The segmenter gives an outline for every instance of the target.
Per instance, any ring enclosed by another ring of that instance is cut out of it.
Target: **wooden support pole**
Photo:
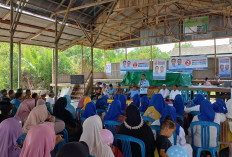
[[[152,50],[152,45],[150,46],[151,50],[150,52],[151,58],[151,59],[150,63],[151,61],[150,65],[150,69],[153,69],[153,64],[152,59],[153,61]]]
[[[125,48],[125,58],[127,61],[127,48]]]
[[[52,84],[55,84],[55,61],[54,63],[55,57],[55,50],[53,47],[52,52]]]
[[[18,52],[19,50],[18,59],[18,89],[21,88],[21,43],[18,43]]]
[[[217,69],[217,63],[216,50],[216,39],[214,39],[214,64],[215,68],[214,71],[216,75]]]
[[[106,79],[106,61],[105,57],[106,53],[104,48],[104,79]]]
[[[56,39],[55,41],[55,102],[57,100],[58,94],[58,43]],[[58,25],[57,20],[57,15],[55,15],[55,20],[56,18],[55,22],[56,20],[55,27],[55,37],[57,40],[57,23]]]
[[[83,45],[81,45],[81,74],[85,73],[84,72],[83,65],[84,64],[83,57]]]
[[[181,42],[179,42],[179,58],[181,55]]]
[[[93,95],[93,85],[94,71],[94,67],[93,69],[94,65],[93,60],[93,55],[94,51],[93,53],[94,49],[94,45],[95,44],[91,43],[91,65],[92,69],[91,67],[91,73],[92,75],[90,83],[91,83],[91,95]],[[91,24],[91,41],[93,41],[93,27]]]
[[[10,0],[10,5],[11,9],[10,16],[10,29],[11,27],[10,32],[10,89],[13,89],[13,32],[14,34],[13,29],[13,20],[14,16],[13,5],[13,0]]]

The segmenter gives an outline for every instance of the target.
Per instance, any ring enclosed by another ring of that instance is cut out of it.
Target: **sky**
[[[203,40],[199,41],[193,41],[189,43],[191,43],[195,46],[193,47],[205,46],[209,46],[214,45],[214,40]],[[156,46],[161,49],[162,52],[167,52],[173,49],[175,44],[173,43],[169,44],[156,45]],[[216,39],[216,45],[220,45],[229,44],[229,38],[226,38],[222,39]],[[129,52],[133,50],[135,48],[128,48],[127,51]]]

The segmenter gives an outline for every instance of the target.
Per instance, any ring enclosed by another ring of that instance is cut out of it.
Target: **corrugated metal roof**
[[[223,19],[225,12],[231,4],[227,1],[222,0],[216,1],[197,1],[187,0],[183,1],[177,0],[151,0],[147,1],[122,0],[118,0],[116,5],[96,43],[95,47],[107,49],[114,49],[124,47],[142,46],[175,42],[179,40],[184,41],[188,41],[202,39],[224,37],[228,37],[232,36],[232,31],[229,27],[229,25],[224,25]],[[65,10],[69,4],[70,0],[65,0],[62,5],[63,0],[28,0],[25,6],[14,36],[14,42],[24,42],[26,44],[37,45],[49,47],[54,47],[55,29],[55,25],[50,26],[54,21],[54,14],[58,13],[58,20],[62,21],[65,14],[59,12]],[[66,25],[58,45],[61,50],[68,48],[76,44],[82,44],[89,46],[90,44],[84,34],[75,21],[77,18],[82,23],[88,33],[90,32],[90,26],[93,25],[94,31],[94,39],[100,29],[107,16],[107,7],[111,6],[113,0],[74,0],[73,8],[94,3],[98,3],[97,5],[71,11]],[[180,20],[187,18],[203,16],[209,16],[208,32],[204,34],[195,32],[190,35],[183,34],[183,26]],[[0,8],[0,41],[9,42],[9,31],[10,25],[9,4],[5,4],[7,0],[0,0],[1,5]],[[31,39],[27,38],[37,34],[38,32],[42,32],[39,35]],[[226,18],[227,17],[232,15],[227,12]],[[58,29],[62,26],[59,22]],[[228,18],[229,19],[232,24],[232,18]],[[19,2],[19,0],[15,0],[14,2]],[[103,2],[100,4],[97,2]]]

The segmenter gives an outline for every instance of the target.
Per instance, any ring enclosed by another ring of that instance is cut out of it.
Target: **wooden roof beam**
[[[97,2],[84,5],[83,5],[76,7],[70,9],[70,11],[74,11],[82,9],[91,7],[103,4],[111,2],[115,2],[118,0],[105,0]],[[64,13],[67,11],[65,10],[61,10],[61,11],[56,12],[58,13]]]

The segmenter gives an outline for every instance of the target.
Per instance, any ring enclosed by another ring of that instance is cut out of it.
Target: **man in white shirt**
[[[52,112],[53,110],[53,109],[55,102],[54,97],[55,95],[53,91],[50,91],[49,96],[46,100],[46,102],[49,102],[50,104],[50,108]]]
[[[170,93],[168,89],[166,88],[166,84],[163,84],[162,87],[162,89],[160,89],[159,94],[161,94],[165,100],[167,99]]]
[[[145,74],[142,74],[140,84],[139,82],[138,87],[140,87],[140,97],[145,96],[143,95],[147,96],[148,87],[150,86],[149,83],[149,81],[145,79]]]
[[[174,85],[173,89],[170,94],[169,99],[171,101],[173,101],[174,100],[176,95],[180,94],[180,91],[176,88],[179,86],[175,85]]]

